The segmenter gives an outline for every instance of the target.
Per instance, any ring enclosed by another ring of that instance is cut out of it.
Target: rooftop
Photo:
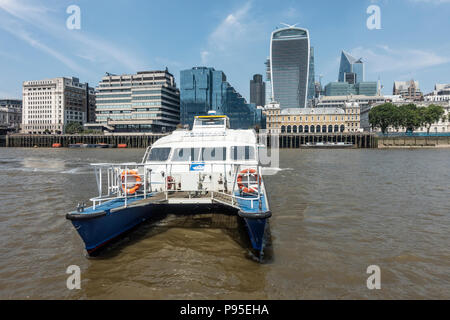
[[[328,114],[344,114],[345,112],[343,109],[339,108],[287,108],[281,110],[281,115],[297,115]]]

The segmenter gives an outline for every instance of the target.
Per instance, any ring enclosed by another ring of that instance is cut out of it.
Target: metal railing
[[[262,179],[261,166],[250,162],[232,162],[216,161],[194,162],[147,163],[134,163],[112,164],[107,163],[91,164],[94,168],[98,191],[98,196],[90,199],[94,209],[106,201],[117,199],[124,199],[124,206],[126,207],[130,198],[141,198],[146,199],[149,195],[159,192],[163,192],[166,201],[182,192],[187,193],[189,199],[201,196],[210,196],[212,201],[220,202],[238,208],[238,200],[250,201],[251,209],[257,205],[261,210],[264,192],[264,185]],[[151,178],[152,168],[157,166],[165,168],[161,171],[162,179],[158,182]],[[253,189],[251,193],[245,193],[238,187],[240,183],[248,189]],[[193,165],[199,165],[203,166],[200,171],[191,170]],[[253,170],[251,174],[241,173],[245,170]],[[252,174],[256,175],[256,180],[249,179]],[[241,174],[242,180],[238,183],[238,178]],[[157,187],[162,183],[163,187],[158,190]],[[148,153],[148,149],[143,159],[144,161]],[[224,197],[230,201],[223,201]],[[263,200],[267,202],[267,197]]]
[[[92,201],[94,209],[103,202],[116,199],[124,199],[124,206],[127,206],[129,198],[143,197],[145,199],[152,192],[148,189],[151,185],[151,169],[145,166],[145,164],[131,163],[117,164],[99,163],[97,164],[91,164],[94,168],[96,179],[98,192],[98,196],[90,199]],[[132,188],[128,188],[133,182],[136,189],[131,192]],[[106,190],[104,190],[104,176],[106,176]],[[134,177],[134,182],[131,181],[130,177]]]

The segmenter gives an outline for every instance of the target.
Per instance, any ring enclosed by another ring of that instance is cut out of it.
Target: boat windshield
[[[199,156],[200,150],[199,148],[176,148],[172,157],[172,161],[197,161]]]
[[[255,158],[255,151],[254,147],[250,146],[232,146],[231,149],[231,158],[234,160],[254,160]]]
[[[150,152],[150,154],[147,161],[166,161],[169,157],[169,153],[170,155],[171,148],[152,148]]]
[[[205,118],[203,119],[195,119],[195,126],[204,126],[202,127],[209,126],[224,126],[225,122],[225,118]]]
[[[225,161],[226,159],[226,147],[210,147],[208,148],[202,148],[201,160],[204,161]]]

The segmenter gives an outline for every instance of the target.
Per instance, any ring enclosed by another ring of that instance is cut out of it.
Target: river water
[[[95,178],[89,164],[94,162],[139,161],[145,150],[121,149],[0,149],[0,299],[401,299],[450,299],[450,150],[280,150],[280,172],[275,175],[265,177],[273,216],[270,223],[272,245],[265,264],[259,264],[252,260],[237,219],[219,215],[183,217],[169,215],[163,220],[144,224],[111,246],[99,257],[87,258],[78,234],[64,215],[80,202],[96,195]],[[81,269],[81,290],[71,290],[66,288],[66,267],[77,264]],[[378,265],[381,271],[381,290],[369,290],[366,285],[369,265]]]

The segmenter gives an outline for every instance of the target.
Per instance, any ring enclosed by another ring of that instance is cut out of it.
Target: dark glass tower
[[[261,74],[257,74],[253,76],[253,80],[250,80],[250,103],[252,103],[256,105],[257,106],[265,106],[265,97],[266,91],[265,82],[263,82],[263,78]]]
[[[180,118],[183,125],[187,124],[192,127],[194,116],[207,115],[209,111],[214,110],[219,116],[220,114],[227,115],[230,119],[230,127],[233,129],[245,129],[252,128],[257,125],[261,128],[265,128],[265,119],[261,109],[256,108],[255,104],[248,104],[244,98],[228,83],[225,74],[221,71],[205,67],[193,67],[195,68],[180,71]]]
[[[308,30],[295,27],[288,27],[272,31],[271,40],[270,59],[273,96],[282,109],[287,108],[303,108],[307,106],[308,88],[311,84],[310,78],[310,43]]]

